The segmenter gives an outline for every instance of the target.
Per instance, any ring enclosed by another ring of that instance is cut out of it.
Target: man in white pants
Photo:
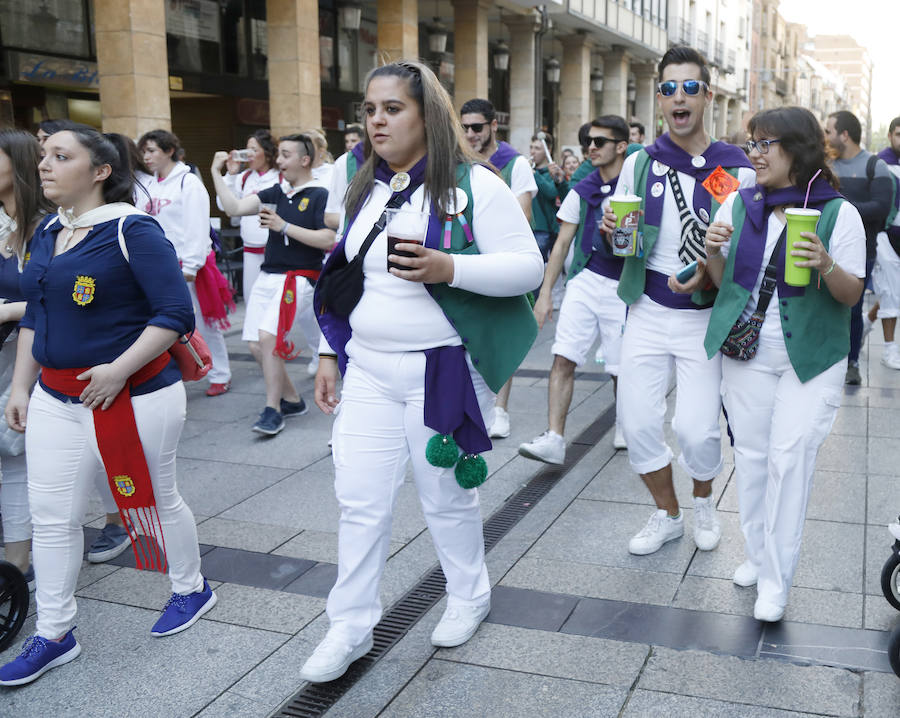
[[[628,447],[631,466],[642,477],[657,506],[646,526],[628,542],[632,554],[650,554],[684,533],[683,519],[673,485],[671,461],[674,455],[664,439],[665,397],[673,364],[676,370],[678,388],[673,426],[682,451],[679,462],[694,482],[694,540],[700,550],[713,550],[722,536],[712,497],[712,482],[723,466],[719,424],[720,408],[721,357],[708,359],[703,345],[712,299],[698,296],[699,304],[682,292],[706,286],[705,263],[687,286],[676,281],[674,275],[694,259],[705,260],[702,240],[711,217],[729,191],[754,184],[756,178],[742,149],[711,140],[704,128],[704,114],[712,99],[709,71],[701,55],[691,48],[675,46],[664,55],[659,65],[658,101],[670,130],[653,144],[627,157],[619,177],[616,194],[634,193],[641,197],[640,242],[636,256],[626,257],[617,293],[629,306],[620,364],[617,411]],[[615,228],[615,215],[607,210],[603,225],[608,233]],[[718,190],[714,197],[708,186]]]
[[[599,332],[608,372],[612,375],[615,388],[625,319],[625,305],[616,294],[623,261],[615,257],[597,226],[608,198],[612,193],[623,164],[628,143],[628,126],[622,117],[607,115],[592,121],[589,131],[590,144],[589,157],[596,170],[569,191],[557,214],[561,227],[549,258],[542,287],[534,308],[535,316],[540,327],[552,314],[552,289],[561,272],[573,238],[578,237],[552,348],[554,358],[548,388],[548,430],[532,441],[520,445],[519,452],[523,456],[553,464],[563,464],[565,457],[565,423],[573,392],[575,367],[583,364]],[[626,448],[617,424],[615,442],[616,448]]]

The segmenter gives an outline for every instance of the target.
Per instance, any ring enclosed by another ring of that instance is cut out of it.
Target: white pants
[[[26,463],[26,455],[23,453],[17,456],[3,456],[0,460],[0,468],[2,468],[2,486],[0,486],[0,513],[2,513],[3,539],[5,543],[19,542],[31,539],[32,534],[31,515],[29,508]]]
[[[389,548],[393,507],[408,464],[411,460],[422,509],[447,581],[448,605],[482,605],[490,600],[490,586],[484,559],[484,541],[477,489],[463,490],[456,481],[453,470],[432,466],[425,458],[426,442],[436,433],[423,424],[425,355],[421,352],[385,353],[354,347],[352,340],[348,345],[350,360],[343,382],[342,397],[332,434],[336,495],[340,505],[338,577],[326,603],[332,631],[352,645],[361,642],[382,616],[379,585]],[[483,414],[491,411],[493,395],[478,375],[474,376],[476,389]]]
[[[216,326],[209,326],[204,320],[198,300],[195,283],[189,281],[187,285],[189,289],[195,314],[196,329],[200,332],[209,347],[212,361],[212,366],[206,377],[211,383],[228,383],[231,378],[231,373],[229,360],[223,332]]]
[[[617,393],[617,416],[628,446],[629,461],[634,471],[642,475],[661,469],[670,464],[673,454],[664,438],[664,424],[669,377],[673,363],[676,370],[677,392],[673,425],[681,450],[678,462],[692,478],[703,481],[712,480],[721,471],[723,464],[719,423],[720,409],[721,358],[718,354],[711,360],[707,358],[703,343],[711,310],[680,310],[664,307],[643,295],[629,309],[624,335]]]
[[[242,331],[242,341],[259,341],[259,331],[261,330],[277,337],[279,316],[286,274],[272,274],[261,271],[249,296]],[[314,287],[303,277],[296,277],[296,304],[295,325],[299,325],[306,338],[312,356],[317,358],[320,336],[320,332],[313,305]]]
[[[264,253],[257,254],[244,251],[242,255],[242,294],[245,304],[248,302],[251,295],[253,286],[260,272],[261,266],[264,260]]]
[[[44,638],[56,639],[72,628],[76,612],[74,593],[82,562],[83,546],[82,524],[91,485],[102,464],[96,441],[92,412],[81,405],[62,401],[50,395],[38,385],[33,392],[29,407],[26,440],[29,492],[33,524],[33,558],[37,581],[36,598],[38,613],[36,633]],[[134,414],[153,485],[167,556],[173,593],[187,594],[201,590],[200,557],[194,516],[179,494],[176,485],[176,451],[185,418],[186,398],[183,383],[178,382],[157,391],[132,398]]]
[[[897,318],[900,314],[900,258],[894,250],[885,232],[878,234],[877,241],[876,262],[873,269],[872,276],[873,290],[879,302],[878,319]]]
[[[759,568],[758,595],[773,604],[785,606],[799,556],[802,533],[818,450],[830,431],[840,404],[847,360],[843,359],[806,383],[801,383],[791,365],[784,344],[761,343],[757,356],[746,362],[723,357],[722,393],[735,441],[734,451],[741,527],[745,540],[746,558]]]
[[[579,366],[583,365],[599,332],[601,339],[601,345],[605,359],[605,370],[615,377],[619,370],[622,339],[627,307],[617,294],[618,281],[585,269],[567,283],[565,293],[559,313],[554,342],[551,349],[552,354],[562,356]]]

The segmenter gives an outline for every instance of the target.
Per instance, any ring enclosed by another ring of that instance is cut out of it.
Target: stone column
[[[731,113],[731,119],[728,128],[729,135],[733,135],[741,131],[742,125],[742,114],[740,108],[740,102],[734,98],[728,101],[728,107]]]
[[[321,125],[320,69],[319,62],[318,3],[314,0],[267,0],[268,76],[271,132],[276,137]]]
[[[418,5],[417,0],[377,0],[377,38],[379,55],[386,62],[395,61],[401,59],[418,59],[419,55],[418,42]]]
[[[457,111],[465,101],[474,98],[487,99],[488,91],[489,60],[488,55],[488,10],[491,5],[490,0],[453,0],[454,16],[454,61],[455,65],[454,104]]]
[[[510,60],[509,64],[510,80],[510,130],[509,143],[526,156],[531,137],[537,128],[540,120],[535,115],[535,97],[536,93],[535,76],[542,71],[535,67],[535,33],[539,26],[535,17],[529,15],[509,17],[503,21],[510,33]]]
[[[146,132],[158,128],[171,130],[171,123],[165,21],[165,3],[161,0],[95,0],[95,33],[100,90],[102,125],[104,132],[117,132],[136,139]]]
[[[627,90],[629,67],[629,57],[625,50],[616,46],[612,51],[604,54],[604,80],[602,108],[603,114],[613,114],[626,117],[627,107]]]
[[[591,119],[591,92],[590,88],[591,56],[591,47],[585,33],[578,33],[562,39],[563,47],[563,59],[561,69],[560,102],[559,104],[560,114],[557,136],[557,146],[577,144],[577,137],[580,126]],[[554,152],[554,156],[558,158],[558,152]]]
[[[635,116],[645,127],[645,142],[650,143],[655,139],[654,134],[655,110],[657,89],[657,75],[655,67],[642,65],[634,68],[635,75],[636,91]]]

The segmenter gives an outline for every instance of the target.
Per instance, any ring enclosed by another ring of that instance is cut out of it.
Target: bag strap
[[[874,178],[877,161],[879,159],[877,155],[871,154],[868,158],[866,166],[867,186],[870,186]]]
[[[763,276],[757,308],[754,313],[764,317],[769,305],[777,285],[776,277],[777,269],[777,259],[786,241],[786,233],[787,227],[785,226],[771,254]]]
[[[357,254],[361,261],[378,235],[384,230],[387,220],[386,209],[394,209],[399,207],[406,201],[401,194],[394,194],[386,205],[384,210],[378,220],[373,226],[360,248]]]
[[[673,168],[669,168],[667,174],[676,202],[677,209],[680,216],[687,211],[691,220],[697,225],[705,224],[694,215],[688,208],[683,191],[678,178],[678,172]]]

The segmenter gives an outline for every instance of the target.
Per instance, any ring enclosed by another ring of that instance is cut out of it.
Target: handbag
[[[181,372],[183,382],[198,381],[207,375],[212,366],[211,353],[207,344],[200,333],[195,330],[189,334],[182,336],[169,348],[169,352],[175,360]]]
[[[765,315],[776,287],[777,258],[782,250],[786,236],[785,227],[771,254],[763,276],[757,308],[747,320],[738,320],[731,328],[720,349],[722,354],[730,358],[742,361],[749,361],[757,354],[760,331],[764,321]]]
[[[386,205],[385,210],[374,225],[354,258],[341,267],[322,274],[317,283],[323,309],[341,317],[348,317],[361,298],[364,286],[364,274],[363,265],[364,257],[377,236],[384,230],[387,219],[386,209],[400,207],[405,201],[402,195],[396,193]]]
[[[168,350],[177,363],[182,375],[182,381],[197,381],[205,377],[212,367],[211,353],[207,344],[200,333],[196,329],[190,333],[179,337]],[[123,232],[124,221],[127,217],[121,217],[118,224],[118,240],[121,251],[126,261],[130,264],[130,258]]]

